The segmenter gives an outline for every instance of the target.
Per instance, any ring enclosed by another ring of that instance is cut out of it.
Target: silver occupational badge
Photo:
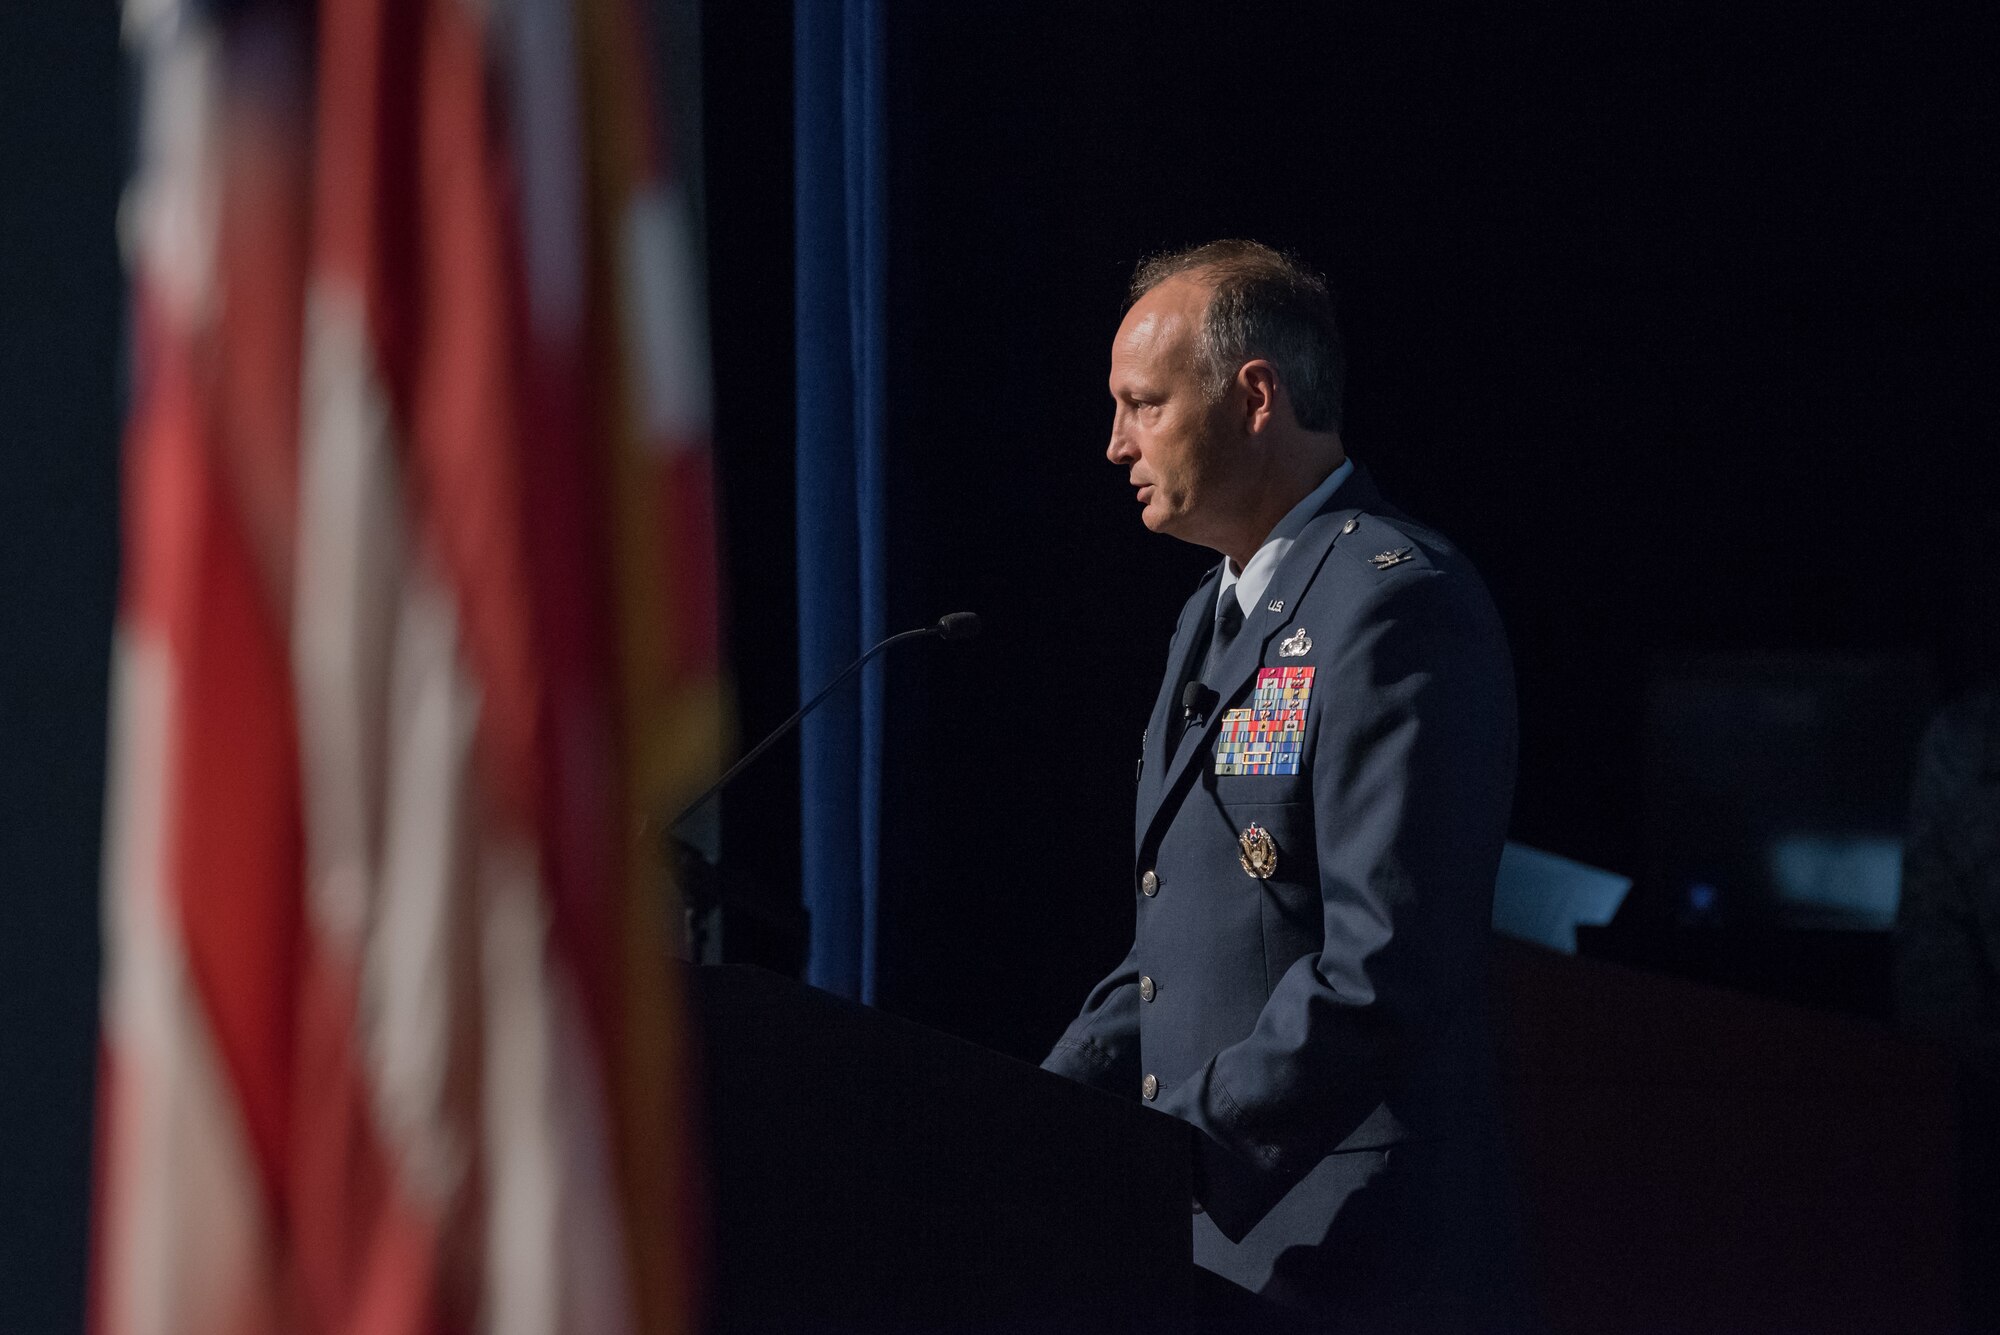
[[[1280,642],[1280,655],[1284,657],[1304,656],[1311,648],[1312,642],[1302,625],[1296,633]]]
[[[1410,546],[1389,551],[1385,551],[1369,558],[1369,563],[1378,570],[1385,570],[1411,558],[1413,550]]]
[[[1240,854],[1239,859],[1246,873],[1258,879],[1267,879],[1274,874],[1277,864],[1277,852],[1275,842],[1270,833],[1259,824],[1251,823],[1239,836]]]

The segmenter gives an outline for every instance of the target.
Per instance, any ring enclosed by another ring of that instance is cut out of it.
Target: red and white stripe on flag
[[[91,1324],[102,1335],[268,1332],[625,1332],[688,1328],[697,1302],[699,1187],[678,1000],[667,972],[669,907],[634,818],[698,787],[720,749],[705,341],[686,209],[650,99],[645,38],[628,0],[272,0],[209,7],[186,0],[128,0],[126,26],[143,87],[140,161],[120,218],[133,280],[134,398],[126,443],[125,532],[105,861],[107,947]]]

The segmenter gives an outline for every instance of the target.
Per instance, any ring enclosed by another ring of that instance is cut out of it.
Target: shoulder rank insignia
[[[1368,559],[1370,565],[1379,570],[1386,570],[1409,559],[1414,551],[1410,546],[1382,552]]]
[[[1280,642],[1280,655],[1286,657],[1302,656],[1311,650],[1312,642],[1302,625],[1296,633]]]
[[[1253,822],[1239,836],[1239,860],[1246,873],[1258,879],[1267,879],[1274,874],[1277,864],[1277,851],[1274,839],[1266,829]]]

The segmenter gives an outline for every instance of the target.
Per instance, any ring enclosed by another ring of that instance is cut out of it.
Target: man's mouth
[[[1137,489],[1136,499],[1142,505],[1149,502],[1153,489],[1153,484],[1140,484]]]

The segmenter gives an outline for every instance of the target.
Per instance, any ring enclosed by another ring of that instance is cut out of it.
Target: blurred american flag
[[[692,217],[654,101],[653,43],[630,0],[336,0],[253,3],[129,0],[124,21],[142,92],[139,159],[120,219],[132,280],[134,391],[126,444],[124,550],[105,864],[107,941],[91,1323],[98,1332],[615,1332],[687,1329],[697,1319],[701,1211],[686,1034],[668,965],[671,910],[637,818],[699,791],[721,749],[705,328]]]

